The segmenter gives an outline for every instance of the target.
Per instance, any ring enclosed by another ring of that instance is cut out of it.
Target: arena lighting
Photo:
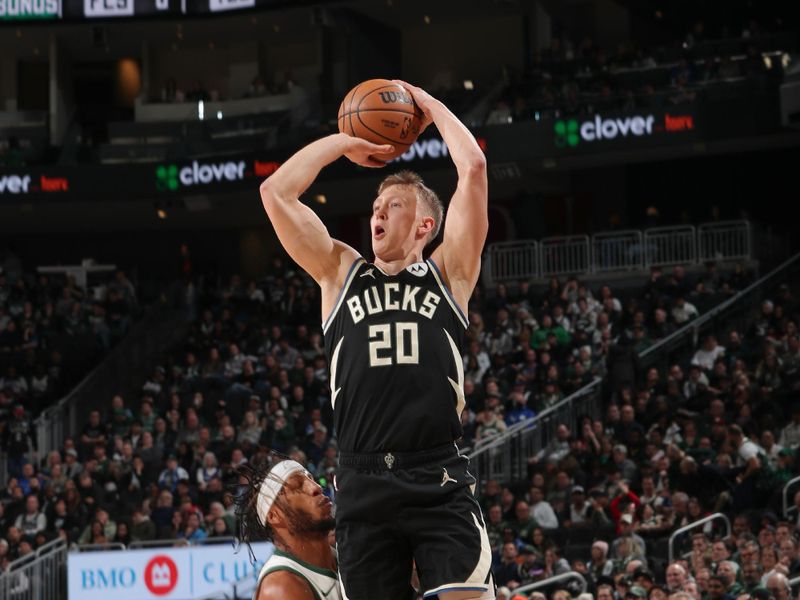
[[[220,120],[224,117],[223,116],[222,111],[217,111],[217,119]]]
[[[314,196],[314,200],[318,203],[324,205],[327,203],[327,199],[325,195],[323,194],[318,194]]]
[[[199,99],[198,104],[198,119],[200,120],[204,120],[204,101]]]
[[[467,79],[463,81],[463,85],[465,90],[472,90],[474,89],[474,85],[472,80],[468,79]]]
[[[159,219],[164,220],[168,217],[167,213],[164,209],[160,208],[156,211]]]

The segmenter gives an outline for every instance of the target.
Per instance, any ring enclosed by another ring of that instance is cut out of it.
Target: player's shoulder
[[[288,569],[280,569],[268,573],[261,582],[256,600],[315,600],[315,595],[308,581],[300,574]]]
[[[343,242],[334,239],[334,262],[335,268],[330,270],[327,274],[318,281],[319,285],[324,289],[328,287],[338,292],[344,284],[351,271],[357,267],[359,263],[365,262],[363,258],[354,248]]]

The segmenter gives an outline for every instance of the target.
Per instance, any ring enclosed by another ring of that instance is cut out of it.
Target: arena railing
[[[782,493],[782,500],[783,518],[789,518],[789,513],[798,510],[798,506],[794,505],[790,506],[788,498],[790,488],[796,488],[800,482],[800,475],[790,480],[783,486]]]
[[[654,266],[689,265],[713,261],[748,260],[752,258],[752,226],[747,220],[705,223],[699,226],[661,227],[648,229],[602,232],[590,236],[561,236],[545,238],[540,241],[528,240],[495,243],[488,246],[486,254],[488,284],[493,285],[499,282],[541,279],[552,276],[601,274],[612,272],[642,272]]]
[[[164,548],[171,547],[185,547],[191,544],[185,539],[156,539],[154,540],[142,540],[130,542],[127,546],[128,550],[147,548],[164,547]]]
[[[137,549],[159,547],[175,547],[198,546],[224,544],[236,545],[237,541],[235,537],[231,536],[222,536],[220,537],[209,537],[191,542],[185,539],[166,539],[142,540],[130,542],[127,546],[122,548],[130,550]]]
[[[501,242],[490,245],[487,250],[488,261],[490,271],[494,273],[503,273],[507,279],[518,280],[525,280],[539,277],[539,244],[532,240],[517,242]]]
[[[75,544],[69,548],[79,552],[95,552],[118,551],[122,551],[126,550],[125,544],[120,542],[108,542],[104,543],[84,544]]]
[[[580,593],[585,593],[587,589],[587,583],[585,577],[580,573],[576,571],[571,571],[550,577],[540,581],[518,587],[513,590],[513,594],[528,594],[534,591],[564,582],[573,580],[577,581],[580,588]]]
[[[594,273],[600,273],[618,271],[639,271],[644,270],[643,233],[637,230],[629,230],[627,231],[599,233],[592,236],[592,268]]]
[[[750,223],[744,220],[713,223],[700,225],[697,230],[698,235],[699,255],[698,260],[702,262],[721,260],[747,259],[751,256],[752,248],[752,239]]]
[[[715,513],[680,528],[671,534],[668,544],[668,558],[670,565],[675,557],[675,543],[677,539],[686,533],[697,528],[705,525],[714,521],[721,521],[725,524],[726,530],[725,539],[731,535],[731,524],[729,519],[724,513]]]
[[[549,444],[556,439],[556,431],[559,425],[564,424],[574,432],[581,418],[588,416],[595,419],[600,417],[600,407],[599,396],[602,380],[598,377],[590,383],[532,418],[515,424],[501,434],[478,442],[474,448],[467,448],[461,451],[468,456],[478,475],[478,483],[479,487],[486,481],[494,479],[504,483],[521,479],[527,479],[529,465],[539,452],[545,452]]]
[[[67,544],[63,539],[58,538],[45,544],[29,555],[18,559],[8,565],[7,569],[0,573],[0,598],[12,600],[63,600],[66,582]]]
[[[542,278],[564,273],[570,274],[575,273],[583,273],[590,270],[590,258],[589,237],[585,235],[577,235],[573,236],[559,236],[542,239],[539,246],[540,267],[539,272]]]
[[[795,577],[788,580],[788,585],[793,589],[800,585],[800,575]]]
[[[645,267],[692,264],[697,262],[696,237],[696,229],[692,226],[681,226],[677,227],[661,227],[644,230]]]

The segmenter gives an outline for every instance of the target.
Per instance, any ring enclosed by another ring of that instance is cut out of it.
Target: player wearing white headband
[[[243,544],[267,539],[274,543],[276,550],[263,567],[260,573],[254,600],[341,600],[335,555],[327,539],[335,524],[332,514],[332,504],[305,468],[294,460],[283,460],[265,472],[257,468],[247,467],[239,471],[245,488],[235,501],[238,520],[238,537]]]

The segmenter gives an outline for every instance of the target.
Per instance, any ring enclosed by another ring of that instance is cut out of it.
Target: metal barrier
[[[592,266],[595,273],[642,270],[644,266],[644,258],[643,235],[641,231],[635,230],[601,233],[592,236]]]
[[[85,544],[75,544],[71,546],[71,550],[77,550],[78,552],[113,551],[122,551],[126,550],[125,544],[118,542],[106,542],[108,543]]]
[[[751,257],[751,230],[749,221],[740,220],[705,224],[698,226],[699,255],[698,259],[703,262],[708,261],[718,261],[744,259]]]
[[[680,227],[662,227],[645,230],[644,237],[645,267],[687,264],[695,263],[697,259],[696,242],[696,229],[692,226],[682,226]]]
[[[489,268],[495,283],[509,280],[525,280],[539,276],[539,259],[538,248],[539,244],[533,240],[516,242],[505,242],[492,244],[488,249]]]
[[[502,434],[488,439],[484,442],[479,441],[469,455],[474,468],[478,474],[479,486],[484,482],[494,478],[504,483],[521,479],[527,479],[529,460],[556,438],[556,431],[559,425],[563,424],[575,431],[579,419],[587,415],[594,419],[600,417],[600,403],[596,398],[600,390],[601,378],[596,378],[593,382],[530,419],[515,424]]]
[[[568,572],[550,577],[546,579],[522,586],[518,587],[513,590],[514,594],[524,594],[559,583],[563,581],[578,580],[580,587],[580,593],[586,592],[587,588],[587,583],[585,578],[581,573],[574,571]]]
[[[155,547],[182,547],[190,545],[188,541],[184,539],[159,539],[155,540],[146,540],[134,541],[128,544],[127,548],[130,550],[135,549]]]
[[[691,226],[651,228],[643,231],[635,230],[603,232],[592,235],[591,240],[586,236],[569,236],[545,238],[538,243],[533,240],[495,243],[488,246],[484,265],[488,284],[514,280],[527,280],[552,276],[633,271],[643,271],[653,266],[696,264],[712,260],[719,261],[746,260],[752,257],[752,228],[750,222],[742,220],[701,224],[697,229]]]
[[[65,541],[59,538],[42,546],[34,552],[9,564],[5,572],[0,572],[0,597],[4,600],[61,600],[64,596],[64,591],[66,587],[66,572],[67,546]]]
[[[221,536],[219,537],[207,537],[203,539],[194,541],[191,545],[199,546],[223,544],[230,544],[234,546],[237,544],[237,539],[232,536]]]
[[[796,484],[800,483],[800,475],[788,481],[784,486],[782,491],[782,495],[783,517],[788,518],[790,512],[798,510],[798,507],[794,505],[789,507],[788,498],[788,489]]]
[[[670,565],[674,559],[674,543],[677,538],[688,531],[695,529],[710,522],[717,520],[721,520],[725,523],[726,529],[726,538],[730,536],[731,532],[731,524],[729,518],[722,513],[716,513],[689,524],[675,531],[669,538],[668,551],[668,558]]]
[[[589,237],[584,235],[562,236],[546,238],[541,241],[539,247],[540,267],[539,272],[540,276],[545,277],[556,275],[585,273],[590,270],[590,250]]]

